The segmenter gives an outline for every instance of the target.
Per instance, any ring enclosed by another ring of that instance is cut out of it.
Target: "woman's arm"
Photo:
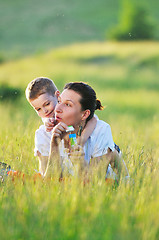
[[[48,156],[42,156],[40,152],[38,151],[37,150],[37,154],[39,161],[39,172],[40,172],[43,177],[44,175],[47,167],[48,161]]]
[[[99,174],[104,177],[105,177],[107,169],[109,164],[114,163],[114,155],[113,151],[109,148],[107,149],[107,153],[101,156],[97,157],[91,158],[90,165],[91,171],[95,171],[97,173],[95,174]]]
[[[38,151],[37,153],[39,162],[39,171],[43,177],[50,176],[52,175],[53,171],[53,165],[52,163],[53,155],[55,159],[55,153],[54,155],[52,150],[52,152],[49,156],[45,156],[41,155],[42,154]],[[57,160],[57,157],[56,158]]]
[[[125,163],[123,159],[122,154],[121,154],[115,149],[113,153],[114,155],[114,166],[112,163],[112,167],[113,167],[117,170],[119,178],[120,178],[122,174],[124,177],[129,177],[129,173]]]
[[[122,155],[119,154],[117,150],[112,151],[112,150],[108,148],[107,152],[108,153],[102,156],[91,159],[91,164],[90,164],[94,170],[95,169],[98,173],[98,174],[103,175],[101,176],[105,177],[108,167],[109,163],[110,164],[113,170],[116,175],[117,179],[119,180],[122,174],[123,174],[124,177],[129,177],[129,174],[125,164],[123,160]]]
[[[65,136],[67,127],[68,126],[64,123],[58,123],[53,129],[51,141],[50,146],[50,150],[47,167],[44,175],[45,177],[49,177],[53,175],[54,173],[54,176],[59,176],[61,175],[61,171],[60,156],[59,145],[61,141],[61,139]]]

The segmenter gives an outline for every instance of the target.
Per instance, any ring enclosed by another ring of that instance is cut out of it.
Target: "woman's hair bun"
[[[97,109],[102,110],[103,108],[103,107],[100,100],[96,99],[96,111]]]

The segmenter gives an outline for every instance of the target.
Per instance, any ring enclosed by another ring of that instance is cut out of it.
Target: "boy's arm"
[[[97,120],[94,116],[92,119],[90,119],[86,125],[86,126],[83,131],[80,138],[80,145],[83,146],[87,140],[94,130],[96,126],[97,122]]]

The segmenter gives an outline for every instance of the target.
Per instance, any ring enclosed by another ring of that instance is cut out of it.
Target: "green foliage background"
[[[0,161],[9,163],[13,169],[18,170],[25,174],[24,180],[20,178],[14,180],[7,178],[5,182],[0,185],[0,239],[159,239],[159,233],[159,184],[158,170],[159,152],[159,84],[158,80],[159,68],[159,42],[145,42],[121,43],[103,42],[105,29],[116,21],[116,12],[120,9],[117,1],[77,1],[35,1],[8,1],[1,1],[1,14],[0,29],[6,31],[0,31],[1,48],[6,59],[12,56],[12,60],[1,63],[0,68],[0,87],[6,82],[11,89],[20,89],[22,94],[17,100],[10,99],[0,102]],[[126,184],[122,179],[117,189],[107,185],[99,175],[95,174],[91,182],[85,185],[78,179],[71,178],[71,181],[59,182],[55,179],[47,182],[39,180],[33,181],[34,169],[38,169],[38,162],[33,155],[34,143],[34,133],[41,123],[39,118],[25,99],[24,92],[28,82],[38,76],[47,76],[54,80],[60,92],[66,82],[75,81],[82,81],[87,82],[97,91],[97,96],[106,108],[96,114],[111,125],[114,141],[121,147],[124,159],[128,167],[131,178],[130,183]],[[56,34],[45,26],[43,31],[41,27],[35,28],[41,23],[41,19],[50,19],[52,15],[52,5],[55,11],[66,16],[71,16],[70,21],[71,30],[66,34],[63,23],[68,21],[58,21],[63,18],[58,16]],[[145,1],[157,20],[157,3]],[[91,29],[91,33],[87,29]]]
[[[127,0],[123,0],[122,3],[122,9],[119,18],[119,22],[117,26],[111,28],[109,33],[108,35],[111,40],[124,41],[154,40],[156,35],[155,32],[156,24],[152,21],[152,17],[148,15],[148,9],[145,8],[143,4],[134,2]]]

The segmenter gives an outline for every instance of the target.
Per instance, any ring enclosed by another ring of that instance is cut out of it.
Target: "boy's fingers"
[[[46,130],[48,132],[52,131],[53,128],[51,127],[47,127]]]
[[[56,122],[54,118],[50,118],[52,119],[49,119],[49,123],[51,126],[55,126]]]
[[[54,127],[54,124],[49,122],[50,123],[45,123],[45,126],[48,127]]]
[[[51,118],[50,121],[52,124],[55,124],[55,118]]]
[[[51,125],[49,123],[45,123],[45,126],[48,127]]]

